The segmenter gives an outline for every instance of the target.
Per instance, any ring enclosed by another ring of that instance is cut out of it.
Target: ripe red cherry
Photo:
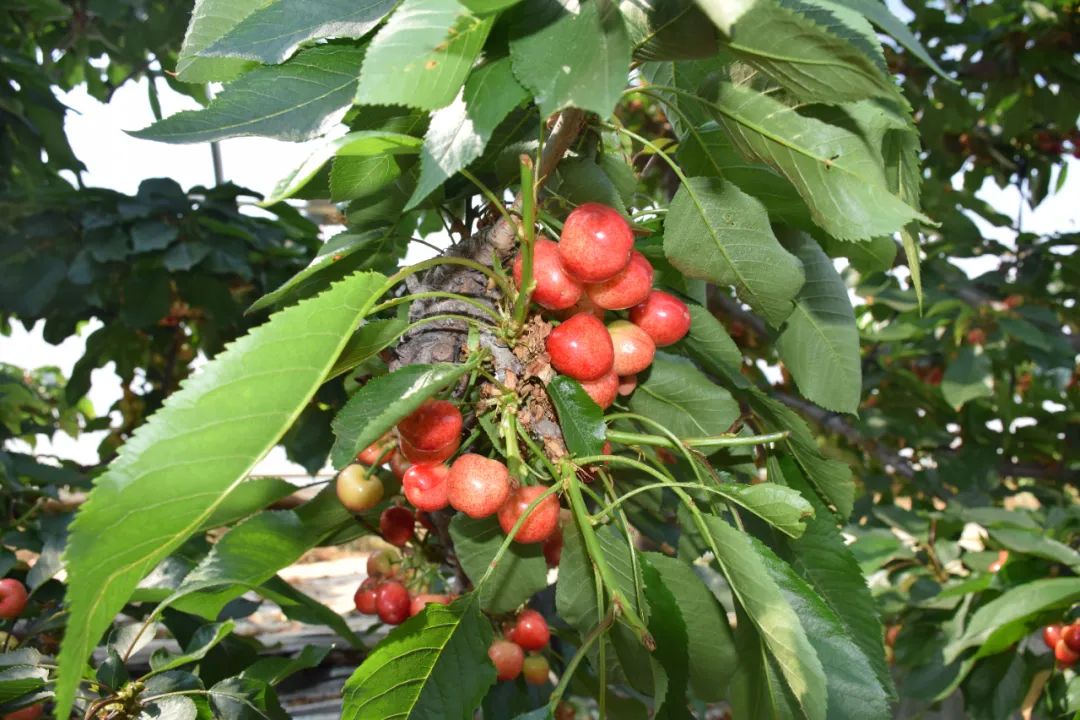
[[[367,559],[366,568],[368,576],[377,578],[393,576],[396,572],[396,566],[398,562],[398,557],[396,552],[388,549],[384,549],[370,554]]]
[[[398,625],[408,618],[411,604],[409,593],[405,586],[396,581],[389,581],[382,584],[377,591],[376,604],[376,611],[381,621],[390,625]]]
[[[621,376],[617,386],[617,394],[620,396],[628,396],[632,394],[638,383],[638,379],[636,374],[631,374],[633,375]]]
[[[429,604],[433,604],[449,605],[451,601],[451,596],[444,594],[438,594],[422,593],[417,595],[412,599],[410,609],[410,616],[414,616],[422,611]]]
[[[557,526],[560,506],[556,496],[552,494],[543,499],[530,513],[514,537],[515,542],[530,543],[541,542],[551,535]],[[516,489],[498,510],[498,520],[505,534],[509,534],[520,516],[526,511],[527,507],[549,488],[541,486],[526,486]]]
[[[606,281],[586,286],[588,296],[596,306],[610,310],[620,310],[633,307],[646,301],[651,291],[654,273],[653,267],[642,253],[633,250],[627,266],[612,278]]]
[[[374,578],[368,578],[363,581],[354,595],[354,604],[357,610],[364,614],[371,615],[376,613],[377,601],[377,593],[379,581]]]
[[[574,316],[562,323],[551,332],[546,341],[546,349],[550,357],[552,366],[558,371],[580,381],[595,380],[611,371],[614,357],[611,337],[603,323],[593,315],[583,313]]]
[[[357,513],[369,510],[376,506],[383,497],[384,489],[382,482],[378,476],[365,467],[359,464],[350,464],[339,473],[335,485],[336,493],[342,505],[352,512]]]
[[[688,307],[681,300],[663,291],[653,290],[643,303],[630,309],[629,316],[632,322],[643,329],[653,340],[657,347],[665,347],[678,341],[686,335],[690,328],[691,318]]]
[[[521,672],[524,661],[524,653],[521,647],[514,643],[507,640],[496,640],[490,646],[488,652],[489,657],[495,666],[498,680],[514,680]]]
[[[15,578],[5,578],[0,581],[0,619],[12,619],[17,617],[24,611],[28,598],[28,593],[24,584]]]
[[[583,294],[580,300],[572,306],[564,310],[553,313],[555,317],[561,320],[565,320],[579,313],[586,313],[596,316],[599,320],[603,321],[607,311],[603,308],[597,306],[590,300],[587,294]]]
[[[430,512],[444,509],[449,504],[448,497],[448,481],[450,470],[446,464],[425,464],[413,465],[406,471],[402,481],[402,485],[405,496],[417,509]]]
[[[535,651],[540,650],[547,646],[550,639],[550,632],[545,618],[538,611],[527,609],[520,613],[514,626],[509,635],[510,639],[526,650]]]
[[[583,290],[582,284],[570,276],[563,266],[556,243],[538,236],[534,245],[532,272],[535,284],[531,300],[541,306],[550,310],[563,310],[576,304],[582,296]],[[519,253],[513,262],[513,275],[516,286],[521,287],[523,268],[523,256]]]
[[[399,480],[403,480],[405,474],[412,464],[404,455],[402,452],[394,452],[390,457],[389,462],[391,471]]]
[[[397,425],[401,450],[412,463],[436,463],[447,459],[458,449],[463,422],[462,413],[452,404],[443,400],[428,400],[415,411]]]
[[[1054,649],[1061,637],[1063,626],[1060,624],[1052,624],[1044,627],[1042,633],[1043,640],[1049,649]]]
[[[602,376],[598,379],[589,381],[580,381],[582,387],[592,400],[603,409],[607,409],[614,401],[618,393],[618,389],[620,381],[618,375],[612,371]]]
[[[626,220],[615,209],[595,203],[585,203],[570,213],[560,234],[559,253],[566,269],[574,278],[587,283],[599,283],[612,278],[628,264],[633,246],[633,234]]]
[[[380,532],[385,540],[391,544],[400,547],[404,546],[413,536],[415,523],[415,517],[412,511],[404,507],[396,506],[388,508],[381,514],[379,523]]]
[[[609,324],[608,329],[612,340],[614,353],[613,369],[618,376],[633,375],[644,370],[650,366],[655,356],[656,345],[650,336],[638,326],[620,319]]]
[[[1064,628],[1061,634],[1061,638],[1070,649],[1075,652],[1080,653],[1080,621]]]
[[[495,513],[506,501],[510,493],[510,479],[508,469],[503,463],[472,453],[468,453],[457,458],[451,467],[448,480],[448,499],[451,506],[475,519],[487,517]]]
[[[387,433],[356,455],[356,461],[365,465],[371,466],[381,459],[383,463],[391,462],[391,459],[395,453],[391,446],[392,440],[389,433]]]
[[[3,720],[36,720],[41,717],[44,711],[44,704],[38,703],[8,713],[3,716]]]
[[[533,685],[542,685],[547,683],[549,678],[549,664],[547,659],[541,655],[530,655],[524,660],[522,673],[526,682]]]
[[[1073,650],[1065,643],[1064,639],[1059,640],[1054,649],[1054,654],[1056,659],[1062,667],[1067,667],[1076,663],[1080,658],[1080,653]]]

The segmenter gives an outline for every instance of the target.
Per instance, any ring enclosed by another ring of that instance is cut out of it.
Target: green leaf
[[[708,371],[723,378],[736,387],[745,387],[748,382],[741,374],[742,354],[738,347],[730,337],[721,322],[708,309],[693,303],[688,303],[691,319],[691,326],[688,334],[682,343],[690,355],[695,359]]]
[[[945,648],[945,662],[952,662],[965,650],[972,647],[983,646],[978,655],[990,654],[986,650],[1000,652],[1028,632],[1042,614],[1057,609],[1065,609],[1080,601],[1080,577],[1052,578],[1034,580],[1008,590],[979,608],[970,619],[962,634]]]
[[[898,92],[887,70],[878,43],[870,48],[859,47],[861,35],[848,27],[847,23],[861,24],[860,30],[872,33],[868,23],[860,16],[799,0],[760,0],[736,22],[731,38],[724,45],[734,56],[766,74],[800,99],[810,102],[836,103],[876,96],[893,98]]]
[[[510,112],[528,97],[526,92],[515,79],[508,58],[502,58],[474,71],[467,80],[464,87],[451,104],[434,113],[425,136],[420,160],[421,168],[419,181],[405,209],[414,207],[449,178],[481,156],[496,128]]]
[[[42,661],[41,654],[31,648],[22,648],[15,651],[0,654],[0,704],[6,703],[42,689],[49,677],[48,669],[39,666]]]
[[[226,525],[249,515],[297,491],[296,486],[280,478],[268,477],[261,477],[244,480],[226,496],[203,525],[202,529],[206,530]]]
[[[468,595],[447,606],[433,604],[395,629],[376,647],[345,684],[342,720],[363,720],[394,717],[409,720],[471,720],[485,693],[496,682],[495,669],[486,655],[493,636],[490,623],[481,613],[476,597]]]
[[[887,182],[891,191],[906,203],[915,208],[920,208],[921,184],[922,180],[918,157],[919,147],[919,139],[915,133],[901,130],[891,130],[885,134],[882,144],[882,154],[885,161]],[[911,276],[911,283],[915,290],[920,312],[923,304],[923,291],[921,281],[920,259],[918,249],[920,234],[919,222],[916,221],[905,225],[900,231],[901,239]]]
[[[1041,528],[1037,531],[1028,531],[1009,528],[990,528],[988,531],[991,538],[1011,551],[1042,558],[1065,565],[1076,571],[1080,571],[1080,552],[1062,543],[1044,535],[1045,530]]]
[[[712,56],[717,50],[716,34],[707,16],[690,0],[621,0],[619,7],[625,21],[633,49],[634,58],[640,60],[673,60],[698,58]]]
[[[365,324],[352,335],[329,375],[334,377],[362,364],[396,341],[408,328],[408,320],[398,317],[371,321]]]
[[[446,106],[453,101],[481,50],[493,23],[493,17],[476,17],[455,0],[404,0],[374,38],[365,56],[355,97],[357,103],[367,105],[398,105],[433,110]]]
[[[688,178],[674,195],[665,224],[664,250],[671,263],[690,277],[705,279],[716,284],[733,285],[739,297],[774,326],[778,326],[793,310],[792,300],[803,283],[803,272],[798,260],[781,246],[771,228],[767,211],[760,201],[745,193],[732,183],[715,178]]]
[[[603,411],[588,395],[577,381],[565,376],[555,376],[547,388],[558,414],[559,422],[567,448],[574,456],[581,457],[601,454],[606,437],[606,428],[603,418]]]
[[[926,217],[892,193],[887,184],[880,151],[867,145],[864,131],[828,123],[803,114],[772,96],[749,88],[721,82],[718,102],[713,106],[740,152],[750,160],[768,164],[792,184],[809,208],[814,222],[840,240],[860,240],[891,234],[914,220],[929,221]],[[894,121],[894,114],[884,107],[864,105],[871,126],[876,122],[879,129]]]
[[[673,594],[683,617],[692,619],[693,631],[688,635],[689,687],[697,698],[707,702],[717,702],[725,697],[725,691],[738,662],[732,633],[725,611],[689,564],[659,553],[644,553],[649,563],[659,575],[663,585]]]
[[[301,44],[324,38],[361,38],[380,23],[396,4],[396,0],[321,0],[313,4],[307,0],[273,0],[243,19],[217,40],[198,53],[201,58],[214,57],[242,58],[268,64],[281,63],[294,53]]]
[[[795,309],[787,319],[777,341],[777,348],[781,359],[792,375],[800,391],[806,398],[827,409],[837,412],[856,413],[861,398],[862,388],[861,360],[858,329],[846,286],[830,259],[813,239],[803,233],[790,233],[786,243],[802,263],[806,281],[795,300]]]
[[[319,666],[333,648],[329,646],[306,645],[294,658],[278,657],[267,657],[261,659],[244,669],[241,676],[258,679],[274,686],[297,672]]]
[[[698,437],[721,434],[728,431],[739,414],[739,407],[728,391],[714,384],[689,361],[658,351],[647,378],[640,382],[630,399],[630,407],[634,412],[659,421],[678,437]]]
[[[547,565],[540,544],[512,543],[502,557],[492,575],[481,589],[478,601],[483,610],[494,613],[506,613],[514,611],[534,594],[547,586]],[[461,513],[453,517],[449,527],[456,554],[464,571],[473,583],[480,581],[506,537],[496,519],[491,517],[476,521]]]
[[[768,482],[749,485],[730,483],[722,483],[714,486],[720,495],[751,512],[789,537],[798,538],[805,532],[807,518],[813,518],[815,513],[813,506],[796,490],[774,483]]]
[[[179,112],[144,129],[129,133],[135,137],[170,143],[197,143],[244,136],[261,136],[290,141],[302,141],[322,134],[338,123],[352,100],[363,49],[338,45],[322,45],[305,50],[283,65],[257,68],[228,85],[205,109]]]
[[[648,624],[649,631],[655,640],[656,647],[651,656],[655,686],[654,697],[656,704],[654,717],[663,720],[693,720],[687,709],[686,695],[689,677],[688,628],[684,613],[675,596],[667,586],[659,572],[650,564],[647,558],[642,558],[641,563],[645,597],[650,609]],[[691,616],[695,632],[700,632],[695,619]]]
[[[59,666],[57,686],[57,716],[67,716],[84,660],[142,577],[208,520],[261,457],[275,445],[313,395],[354,328],[374,302],[386,278],[373,272],[352,276],[316,298],[287,309],[230,346],[185,383],[126,443],[119,457],[100,478],[72,524],[65,557],[69,578],[66,601],[70,610]]]
[[[814,0],[820,4],[828,6],[842,6],[861,14],[904,46],[942,78],[949,79],[945,72],[923,47],[918,39],[902,21],[890,12],[886,5],[878,0]]]
[[[336,439],[331,454],[331,461],[338,470],[352,462],[357,453],[374,442],[428,399],[455,382],[474,368],[472,363],[457,364],[442,363],[430,365],[407,365],[390,374],[374,378],[354,393],[334,419],[332,425]]]
[[[179,237],[179,228],[173,225],[151,220],[137,222],[131,229],[131,235],[134,252],[139,253],[160,250],[164,249]]]
[[[607,118],[615,108],[628,81],[631,47],[626,27],[615,3],[598,0],[534,0],[517,6],[513,11],[510,50],[514,73],[522,84],[532,92],[544,117],[567,107],[576,107]]]
[[[957,357],[946,368],[940,387],[943,396],[950,406],[957,410],[971,400],[993,396],[993,368],[990,360],[981,347],[965,346],[960,351]]]
[[[251,62],[233,58],[202,58],[197,55],[218,40],[245,18],[264,4],[266,0],[196,0],[189,25],[177,60],[176,71],[178,80],[188,83],[201,83],[230,80],[253,66]]]
[[[860,273],[866,275],[891,269],[895,263],[897,252],[897,243],[892,237],[884,236],[857,243],[843,242],[827,236],[817,238],[826,252],[832,257],[846,257],[850,262],[852,267]]]
[[[260,680],[253,678],[229,677],[217,683],[207,691],[214,717],[223,720],[284,720],[288,717],[284,712],[272,687]]]
[[[219,623],[213,623],[200,627],[193,635],[182,653],[174,656],[166,655],[162,657],[156,654],[150,659],[154,675],[155,674],[178,668],[184,665],[197,662],[205,657],[207,653],[224,640],[235,628],[235,623],[230,621]]]
[[[774,578],[770,576],[767,566],[750,537],[736,530],[718,517],[706,515],[705,522],[712,541],[710,545],[735,597],[760,635],[771,658],[779,668],[787,687],[793,694],[804,716],[810,720],[823,720],[826,716],[826,679],[822,665],[797,615]]]

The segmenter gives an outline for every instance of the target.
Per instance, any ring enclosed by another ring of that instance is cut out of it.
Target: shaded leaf
[[[728,431],[739,414],[738,404],[728,391],[714,384],[689,361],[666,353],[658,352],[646,378],[640,382],[630,399],[630,407],[635,412],[658,421],[679,437],[700,437],[721,434]]]
[[[478,601],[483,610],[495,613],[511,612],[527,601],[532,595],[547,586],[547,566],[540,544],[511,543],[492,575],[481,589]],[[460,513],[453,517],[449,527],[456,554],[464,571],[473,583],[479,582],[506,536],[494,517],[476,520]]]
[[[708,18],[692,0],[621,0],[619,7],[625,21],[633,49],[635,60],[669,60],[688,59],[712,56],[717,50],[716,33]]]
[[[559,375],[555,377],[546,388],[557,411],[562,434],[568,450],[575,456],[582,457],[601,454],[606,437],[606,426],[603,419],[603,411],[588,395],[579,383],[571,378]]]
[[[989,358],[980,347],[969,346],[962,347],[957,357],[947,366],[940,385],[941,392],[947,402],[957,410],[970,401],[993,396],[993,383],[992,366]]]

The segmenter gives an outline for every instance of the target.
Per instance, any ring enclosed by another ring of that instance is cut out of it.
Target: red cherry
[[[1061,638],[1063,627],[1061,624],[1053,624],[1044,627],[1042,633],[1043,640],[1047,647],[1053,650]]]
[[[559,372],[578,380],[596,380],[611,371],[614,358],[613,347],[610,335],[602,322],[591,314],[578,314],[558,326],[551,332],[546,341],[546,349],[550,357],[552,366]]]
[[[617,394],[620,396],[628,396],[632,394],[638,383],[638,379],[636,374],[630,374],[632,375],[620,376],[617,388]]]
[[[375,464],[381,457],[383,463],[391,462],[391,458],[395,454],[390,444],[392,440],[389,433],[387,433],[356,455],[356,462],[370,466]]]
[[[595,203],[584,203],[569,214],[560,235],[559,252],[566,270],[574,277],[583,282],[596,283],[605,281],[615,276],[628,264],[633,246],[633,235],[627,222],[618,212],[609,207]]]
[[[1059,664],[1064,667],[1068,667],[1076,663],[1080,658],[1080,654],[1069,647],[1063,639],[1059,640],[1054,649],[1054,655]]]
[[[28,593],[24,584],[15,578],[5,578],[0,581],[0,619],[12,619],[18,617],[24,610],[28,600]]]
[[[507,640],[495,640],[489,648],[488,653],[489,657],[495,666],[498,680],[514,680],[521,672],[524,661],[524,653],[521,647],[514,643]]]
[[[565,320],[577,314],[582,313],[590,314],[596,316],[599,320],[603,321],[607,311],[603,308],[599,307],[593,303],[586,293],[579,301],[569,308],[552,314],[560,320]]]
[[[422,611],[429,604],[433,604],[449,605],[451,601],[451,596],[444,594],[438,594],[422,593],[417,595],[412,599],[410,609],[410,616],[414,616]]]
[[[621,376],[632,375],[642,371],[650,366],[655,356],[656,346],[653,340],[643,329],[627,321],[620,320],[609,323],[608,328],[612,340],[614,352],[613,368],[616,374]]]
[[[513,539],[519,543],[530,543],[541,542],[552,534],[557,526],[560,506],[556,496],[552,494],[543,499],[531,512]],[[549,488],[541,486],[526,486],[516,489],[498,510],[498,519],[503,532],[509,535],[519,517],[526,511],[527,507]]]
[[[550,310],[563,310],[576,304],[580,299],[584,290],[582,284],[570,276],[563,266],[556,243],[539,236],[534,245],[532,272],[535,284],[531,300],[537,304]],[[523,256],[519,253],[513,262],[513,275],[516,286],[521,288]]]
[[[27,706],[8,713],[3,716],[3,720],[36,720],[41,717],[44,711],[44,703],[38,703],[33,705]]]
[[[535,651],[540,650],[547,646],[550,639],[550,632],[545,618],[538,611],[527,609],[520,613],[514,626],[510,633],[509,638],[526,650]]]
[[[386,541],[395,546],[402,547],[412,538],[414,532],[415,518],[412,511],[404,507],[396,506],[385,509],[380,517],[379,525],[381,534]]]
[[[522,673],[527,684],[536,685],[543,685],[548,682],[550,669],[548,661],[543,655],[530,655],[524,660]]]
[[[627,266],[612,278],[606,281],[586,286],[588,296],[596,306],[610,310],[620,310],[630,308],[646,301],[651,291],[654,273],[653,267],[642,253],[633,250]]]
[[[412,463],[436,463],[447,459],[458,449],[463,423],[463,419],[459,410],[452,404],[443,400],[428,400],[415,411],[398,424],[399,442],[401,450]]]
[[[411,604],[409,593],[405,586],[396,581],[389,581],[382,584],[377,591],[376,604],[376,611],[381,621],[390,625],[397,625],[401,623],[408,617]]]
[[[691,319],[688,307],[681,300],[663,291],[653,290],[643,303],[630,309],[629,315],[631,322],[640,327],[651,337],[657,347],[664,347],[672,344],[683,338],[690,329]]]
[[[601,409],[607,409],[614,401],[617,395],[619,384],[619,376],[613,372],[609,372],[598,379],[589,381],[580,381],[583,389]]]
[[[405,474],[412,464],[404,455],[402,452],[394,452],[390,457],[389,462],[391,471],[399,480],[403,480]]]
[[[448,489],[449,467],[444,464],[421,464],[411,466],[406,472],[402,482],[403,491],[407,499],[419,510],[434,511],[444,509],[449,503],[447,495]]]
[[[435,527],[428,513],[424,511],[417,511],[416,516],[417,522],[424,528],[429,531],[434,531]]]
[[[472,453],[467,453],[457,458],[451,467],[448,482],[448,499],[451,506],[475,519],[487,517],[495,513],[506,501],[510,493],[510,479],[508,469],[503,463]]]
[[[547,564],[549,568],[557,568],[561,559],[561,554],[563,546],[563,536],[560,528],[558,526],[548,538],[543,541],[542,550]]]
[[[377,592],[379,585],[379,581],[374,578],[368,578],[363,581],[354,595],[354,603],[356,610],[364,614],[371,615],[376,613]]]
[[[1080,653],[1080,621],[1063,629],[1061,633],[1061,638],[1070,649],[1075,652]]]
[[[564,701],[560,701],[556,708],[554,716],[555,720],[575,720],[576,716],[576,711],[572,705]]]

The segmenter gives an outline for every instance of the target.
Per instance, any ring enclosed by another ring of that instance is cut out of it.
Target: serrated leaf
[[[577,381],[565,376],[555,376],[547,388],[558,415],[562,434],[568,450],[575,456],[582,457],[600,454],[606,438],[606,428],[603,418],[603,411],[588,395]]]
[[[785,244],[801,261],[806,280],[795,300],[795,309],[787,319],[777,340],[777,348],[781,359],[805,397],[824,408],[837,412],[856,413],[861,398],[862,388],[861,360],[858,329],[846,286],[830,259],[812,238],[802,233],[790,233]]]
[[[313,3],[308,0],[272,0],[244,18],[217,40],[198,53],[201,58],[216,57],[242,58],[268,64],[281,63],[294,53],[301,44],[324,38],[361,38],[376,26],[394,7],[396,0],[323,0]]]
[[[428,399],[455,382],[472,369],[472,364],[458,364],[443,363],[430,365],[407,365],[387,375],[374,378],[354,393],[334,419],[332,425],[336,439],[331,454],[331,463],[339,469],[353,462],[357,453],[374,442]]]
[[[410,720],[471,720],[485,693],[496,681],[495,669],[486,655],[493,636],[490,623],[481,613],[475,597],[470,594],[447,606],[433,604],[395,629],[376,647],[345,684],[342,720],[383,720],[394,717]]]
[[[689,361],[663,352],[658,352],[646,378],[640,381],[630,400],[630,407],[634,412],[658,421],[679,437],[698,437],[722,434],[728,431],[739,414],[738,404],[728,391],[714,384]]]
[[[433,114],[425,138],[420,160],[421,168],[419,181],[405,209],[414,207],[449,178],[481,156],[496,128],[511,111],[529,96],[514,77],[509,58],[501,58],[474,71],[469,77],[464,87],[451,104]]]
[[[408,329],[408,321],[403,318],[397,317],[372,321],[365,324],[353,334],[331,371],[330,376],[336,376],[362,364],[396,341]]]
[[[940,386],[942,394],[951,407],[957,410],[969,401],[993,396],[993,369],[989,358],[980,347],[964,346],[954,360],[950,362],[944,373]]]
[[[714,283],[734,286],[739,297],[777,327],[792,311],[792,300],[803,283],[803,273],[798,260],[781,246],[771,228],[767,211],[760,202],[731,183],[715,178],[688,178],[674,195],[665,224],[664,250],[671,263],[690,277],[704,279]]]
[[[769,482],[749,485],[730,483],[721,483],[714,486],[720,495],[749,511],[789,537],[798,538],[805,532],[807,520],[814,517],[814,507],[796,490]]]
[[[641,60],[675,60],[708,57],[717,51],[716,33],[706,15],[692,0],[621,0],[619,7],[625,21],[633,49],[633,58]]]
[[[200,58],[198,54],[223,36],[245,18],[264,4],[267,0],[196,0],[176,65],[177,80],[190,83],[201,83],[230,80],[253,66],[251,62],[233,58]]]
[[[319,296],[283,311],[233,344],[191,378],[126,443],[119,457],[99,479],[74,520],[65,557],[69,578],[67,599],[70,614],[60,657],[57,687],[57,715],[67,716],[85,658],[143,576],[206,522],[255,464],[278,441],[316,391],[351,332],[370,307],[386,278],[374,272],[352,276]]]
[[[518,5],[513,11],[510,50],[514,73],[522,84],[532,92],[543,117],[567,107],[575,107],[607,117],[612,113],[627,83],[631,54],[630,39],[616,3],[600,0],[535,0]]]
[[[918,39],[902,21],[890,12],[886,5],[878,0],[816,0],[816,2],[829,6],[842,6],[861,14],[899,42],[941,77],[952,82],[945,72],[929,54],[921,44]]]
[[[462,86],[487,37],[493,23],[493,18],[473,15],[455,0],[405,0],[375,36],[365,56],[356,93],[356,102],[365,105],[395,105],[434,110],[450,104]]]
[[[689,354],[693,357],[708,371],[725,379],[735,387],[745,387],[749,382],[739,373],[742,366],[742,354],[720,321],[708,309],[693,303],[688,303],[691,319],[691,326],[688,334],[682,342]]]
[[[494,613],[513,612],[534,594],[547,586],[547,566],[540,544],[511,543],[492,575],[481,589],[478,601],[483,610]],[[498,549],[506,538],[499,523],[492,517],[476,520],[460,513],[453,517],[449,527],[457,557],[465,573],[474,583],[478,582],[487,570]]]
[[[144,129],[129,133],[135,137],[170,143],[197,143],[244,136],[261,136],[290,141],[303,141],[324,133],[339,121],[352,100],[363,50],[354,46],[322,45],[302,51],[284,65],[257,68],[231,83],[204,109],[179,112]]]
[[[378,155],[367,157],[356,157],[338,156],[333,159],[329,177],[330,199],[334,203],[349,201],[373,195],[394,182],[401,176],[401,165],[392,155]]]

